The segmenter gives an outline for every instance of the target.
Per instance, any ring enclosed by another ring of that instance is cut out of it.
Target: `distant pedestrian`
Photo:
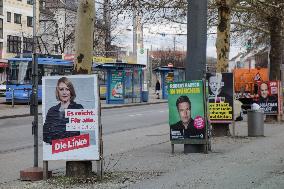
[[[155,88],[156,96],[157,94],[157,99],[160,99],[160,90],[161,88],[159,80],[157,80]]]

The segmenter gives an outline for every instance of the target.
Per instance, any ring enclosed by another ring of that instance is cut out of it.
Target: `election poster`
[[[258,88],[258,92],[259,98],[257,103],[264,112],[265,114],[269,114],[273,115],[278,114],[279,111],[280,113],[280,105],[279,107],[280,101],[280,96],[281,98],[280,91],[280,82],[278,81],[269,81],[267,82],[257,82]]]
[[[98,86],[97,75],[74,75],[70,76],[49,76],[43,77],[42,94],[43,139],[43,161],[56,160],[99,160],[100,155],[99,150],[99,105]]]
[[[115,99],[119,100],[123,99],[123,82],[124,72],[122,71],[118,71],[114,70],[114,72],[113,70],[111,74],[110,91],[110,99],[115,100]]]
[[[208,73],[206,74],[207,84],[208,105],[209,115],[209,121],[212,123],[229,123],[233,121],[233,88],[233,74],[231,73]]]
[[[171,141],[177,140],[192,139],[205,139],[206,129],[205,107],[204,96],[204,88],[203,81],[199,80],[193,81],[187,81],[168,83],[168,97],[169,117],[170,133],[170,137]]]

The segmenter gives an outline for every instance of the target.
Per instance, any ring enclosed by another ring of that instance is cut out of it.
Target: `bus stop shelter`
[[[164,66],[160,67],[158,67],[153,70],[156,73],[157,77],[158,78],[159,78],[161,82],[162,98],[163,99],[167,99],[168,97],[167,85],[169,82],[173,82],[182,81],[185,79],[185,69],[182,67]]]
[[[145,65],[138,64],[118,63],[103,63],[105,64],[94,65],[93,69],[95,73],[96,71],[103,70],[106,75],[106,104],[117,104],[134,103],[138,103],[142,102],[142,93],[143,73],[143,69]]]

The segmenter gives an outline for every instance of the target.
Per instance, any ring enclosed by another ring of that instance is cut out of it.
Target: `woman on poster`
[[[66,138],[80,135],[80,131],[66,131],[66,123],[68,123],[68,118],[65,118],[65,109],[83,109],[82,105],[75,102],[76,95],[73,84],[72,83],[68,78],[64,77],[61,77],[57,82],[57,84],[55,92],[57,101],[59,101],[59,104],[50,108],[48,111],[43,127],[43,141],[46,143],[52,144],[52,140]]]

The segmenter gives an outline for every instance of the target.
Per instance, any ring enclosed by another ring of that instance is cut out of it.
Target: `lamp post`
[[[23,180],[28,180],[33,181],[42,180],[44,176],[47,177],[47,175],[43,173],[43,169],[39,167],[38,166],[38,94],[38,65],[36,53],[36,44],[35,46],[36,38],[36,0],[33,0],[33,50],[32,71],[32,84],[31,105],[31,113],[34,117],[34,119],[32,125],[32,133],[34,136],[34,163],[33,167],[25,169],[20,171],[20,179]]]
[[[32,65],[33,63],[32,70],[32,95],[33,101],[32,99],[33,105],[32,103],[33,108],[33,112],[32,112],[34,116],[33,126],[34,144],[34,167],[38,167],[38,65],[36,51],[36,19],[37,21],[36,14],[36,0],[33,0],[33,60]]]

